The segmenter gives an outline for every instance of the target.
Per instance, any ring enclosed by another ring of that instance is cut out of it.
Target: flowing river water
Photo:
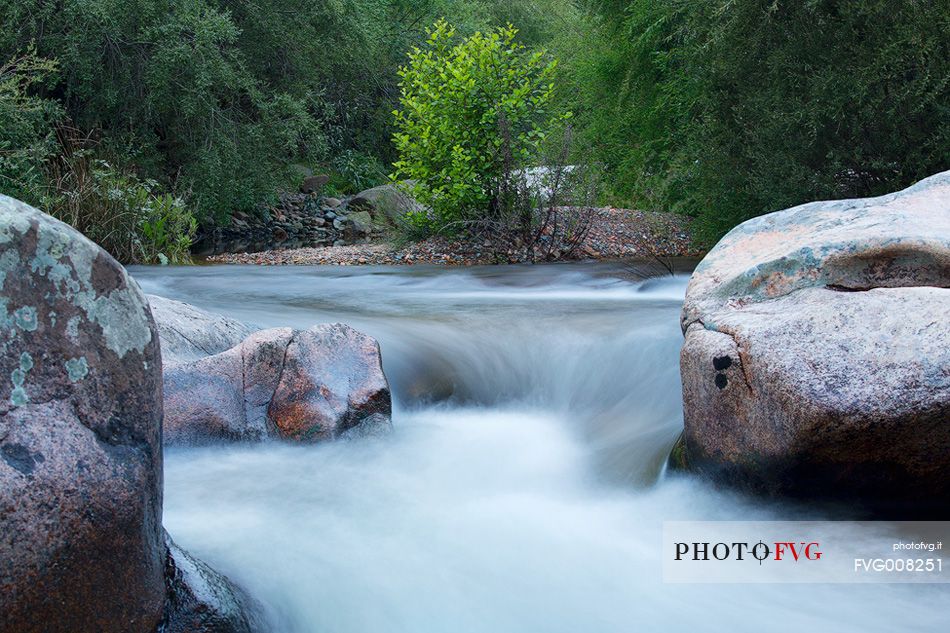
[[[585,633],[647,631],[945,631],[950,624],[950,594],[944,585],[675,585],[662,583],[661,525],[668,520],[790,519],[816,511],[748,498],[711,487],[695,477],[665,474],[665,459],[682,426],[678,358],[682,337],[677,323],[688,276],[636,280],[617,265],[593,264],[459,269],[418,268],[242,267],[135,268],[133,273],[145,291],[181,300],[264,327],[343,321],[378,338],[394,398],[394,434],[378,439],[311,446],[268,444],[166,450],[163,524],[180,544],[237,581],[261,601],[276,629],[290,633]]]

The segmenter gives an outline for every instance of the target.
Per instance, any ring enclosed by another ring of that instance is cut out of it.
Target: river
[[[660,554],[662,521],[686,519],[723,520],[813,518],[818,510],[766,503],[714,488],[696,478],[664,473],[665,459],[682,426],[678,362],[681,341],[678,321],[687,275],[639,280],[622,267],[608,264],[464,268],[237,267],[132,268],[144,291],[178,299],[264,327],[343,321],[378,338],[394,396],[394,433],[387,438],[315,446],[261,445],[166,450],[164,524],[177,541],[251,591],[264,605],[276,629],[290,633],[625,633],[633,631],[944,631],[950,623],[950,592],[941,585],[664,585]]]

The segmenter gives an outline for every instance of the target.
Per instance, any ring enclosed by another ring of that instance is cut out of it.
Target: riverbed
[[[678,359],[682,339],[678,319],[688,278],[686,274],[642,279],[617,263],[462,268],[390,267],[288,267],[221,266],[131,269],[143,289],[264,327],[345,322],[378,338],[394,398],[394,434],[383,438],[316,446],[260,445],[167,450],[165,456],[164,524],[177,541],[257,596],[277,630],[295,633],[430,632],[488,633],[678,631],[941,631],[947,625],[950,599],[946,586],[852,585],[664,585],[660,551],[662,521],[822,518],[819,509],[765,502],[713,488],[697,478],[666,473],[666,457],[682,427]]]

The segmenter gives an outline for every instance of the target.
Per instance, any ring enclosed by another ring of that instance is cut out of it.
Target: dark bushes
[[[697,217],[694,227],[710,242],[739,222],[753,216],[814,199],[869,196],[895,190],[950,166],[950,13],[945,2],[885,0],[812,0],[801,2],[766,0],[632,0],[592,0],[586,47],[575,46],[569,63],[584,103],[579,109],[587,141],[607,166],[612,193],[621,201],[652,209],[679,210]]]

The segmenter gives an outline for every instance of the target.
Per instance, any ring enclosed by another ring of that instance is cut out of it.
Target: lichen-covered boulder
[[[380,416],[388,421],[391,414],[390,390],[382,369],[379,347],[375,340],[342,324],[316,326],[308,330],[280,328],[256,332],[232,349],[194,362],[171,366],[165,370],[165,444],[199,444],[218,441],[257,441],[268,438],[308,441],[334,439],[365,422],[377,432],[386,425],[380,424]]]
[[[682,456],[691,468],[760,490],[812,497],[858,497],[874,504],[918,514],[946,511],[950,490],[950,315],[950,176],[949,172],[929,178],[906,190],[880,198],[813,203],[750,220],[730,232],[698,266],[689,284],[681,322],[686,339],[681,356],[685,426]]]
[[[20,633],[62,631],[154,631],[161,619],[165,595],[163,574],[165,561],[161,530],[161,369],[158,336],[142,292],[113,258],[71,228],[11,198],[0,196],[0,375],[6,378],[0,384],[0,630]]]
[[[203,310],[189,304],[155,295],[147,295],[153,317],[158,329],[161,345],[162,364],[167,365],[190,361],[222,352],[231,348],[238,344],[254,330],[238,320]]]
[[[0,384],[0,631],[59,633],[89,631],[105,633],[154,633],[157,629],[198,633],[246,633],[231,609],[210,628],[191,627],[228,596],[224,588],[198,601],[208,583],[224,587],[221,577],[176,549],[170,553],[162,531],[162,374],[158,333],[144,295],[115,259],[70,227],[16,200],[0,195],[0,375],[9,377]]]

